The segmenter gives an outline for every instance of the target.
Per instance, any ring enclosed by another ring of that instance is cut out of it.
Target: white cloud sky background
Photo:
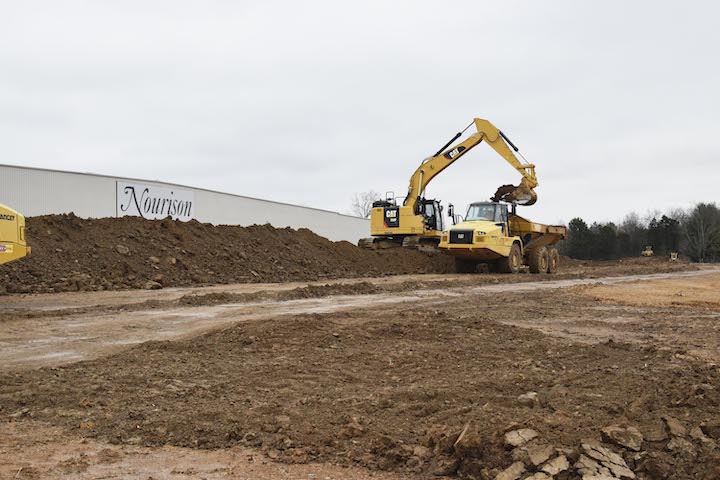
[[[489,119],[504,131],[537,166],[539,202],[521,211],[539,221],[554,222],[580,216],[589,220],[618,220],[628,212],[689,206],[698,201],[717,201],[720,118],[719,8],[714,2],[624,1],[474,1],[444,2],[247,1],[4,2],[0,19],[0,163],[82,171],[161,180],[339,211],[348,211],[352,193],[371,189],[404,195],[412,170],[476,116]],[[431,183],[427,194],[462,208],[471,201],[488,198],[500,184],[519,182],[520,176],[488,147],[481,144]]]

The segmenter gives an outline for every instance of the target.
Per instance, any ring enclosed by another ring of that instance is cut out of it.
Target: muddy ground
[[[166,296],[136,299],[137,310],[119,312],[123,291],[8,297],[0,334],[3,350],[47,345],[41,364],[3,362],[0,375],[0,439],[0,477],[11,474],[21,478],[245,478],[429,478],[439,474],[465,478],[548,478],[535,473],[564,458],[569,465],[553,478],[581,479],[590,460],[614,473],[606,478],[720,478],[720,369],[720,272],[712,269],[667,274],[662,278],[591,279],[487,284],[488,276],[452,276],[422,284],[424,277],[360,281],[324,292],[316,286],[263,287],[260,301],[237,303],[235,295],[258,294],[236,286],[145,293]],[[506,443],[518,429],[533,430],[539,437],[516,449]],[[101,346],[72,358],[51,355],[82,344]],[[177,303],[188,297],[220,296],[214,301]],[[171,457],[192,459],[192,466],[172,467]],[[605,272],[627,272],[627,264]],[[146,300],[162,302],[149,309]]]

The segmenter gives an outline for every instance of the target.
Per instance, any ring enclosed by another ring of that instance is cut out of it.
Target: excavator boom
[[[514,153],[520,151],[500,130],[487,120],[475,118],[471,124],[458,134],[439,151],[433,156],[425,160],[412,175],[404,205],[412,207],[416,212],[418,203],[430,181],[436,176],[481,142],[485,141],[502,157],[523,176],[519,186],[505,185],[500,187],[493,198],[493,201],[503,201],[517,203],[523,205],[532,205],[538,200],[534,189],[538,184],[535,173],[535,165],[521,161]],[[454,146],[450,145],[456,140],[474,123],[477,130],[464,141]]]
[[[537,198],[534,189],[538,184],[535,174],[535,166],[527,162],[515,146],[500,130],[487,120],[475,118],[465,129],[457,134],[432,156],[424,160],[411,177],[407,194],[402,205],[398,205],[391,194],[388,199],[374,202],[370,217],[370,231],[372,238],[361,239],[359,245],[371,248],[389,248],[399,246],[435,249],[445,229],[440,201],[425,198],[426,187],[435,177],[483,141],[487,143],[523,176],[519,186],[505,185],[499,188],[493,199],[523,205],[533,205]],[[456,145],[452,145],[474,124],[476,131]],[[519,159],[516,153],[523,159]]]

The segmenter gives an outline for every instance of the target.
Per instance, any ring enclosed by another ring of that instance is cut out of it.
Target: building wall
[[[192,191],[194,195],[194,218],[201,222],[246,226],[269,223],[276,227],[307,228],[320,235],[335,241],[346,240],[354,243],[369,234],[369,220],[329,211],[235,195],[162,182],[32,168],[0,165],[0,203],[9,206],[27,217],[49,214],[73,213],[84,218],[117,217],[117,205],[116,185],[119,180],[169,188],[175,188]]]

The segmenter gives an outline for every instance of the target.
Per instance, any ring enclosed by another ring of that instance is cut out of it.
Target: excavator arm
[[[520,161],[514,153],[520,151],[505,135],[490,122],[483,119],[475,118],[472,123],[461,132],[457,134],[433,156],[425,159],[411,177],[407,196],[404,202],[404,206],[411,206],[417,214],[419,201],[431,180],[469,151],[484,140],[501,156],[523,176],[519,186],[504,185],[499,188],[492,200],[499,201],[515,202],[523,205],[532,205],[538,200],[534,189],[538,184],[535,173],[535,165]],[[474,123],[477,131],[469,136],[466,140],[454,146],[450,146]]]

